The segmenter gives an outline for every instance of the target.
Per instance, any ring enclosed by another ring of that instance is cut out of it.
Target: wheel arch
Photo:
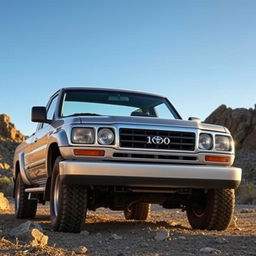
[[[19,160],[17,160],[14,165],[13,168],[13,184],[14,182],[13,190],[13,194],[12,195],[14,199],[15,197],[15,193],[16,185],[17,177],[20,171],[20,169]]]
[[[16,181],[18,173],[20,172],[20,165],[19,160],[17,160],[14,165],[13,168],[13,180]]]
[[[46,201],[49,201],[50,199],[51,180],[52,172],[55,160],[56,160],[58,156],[61,156],[61,152],[60,152],[58,143],[56,142],[52,142],[49,146],[48,148],[46,162],[47,176],[47,180],[46,184],[45,193],[44,197]]]

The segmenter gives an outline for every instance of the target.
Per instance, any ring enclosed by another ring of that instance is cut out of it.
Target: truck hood
[[[80,117],[80,123],[85,124],[92,124],[96,123],[109,124],[128,124],[141,125],[160,126],[186,128],[199,129],[204,130],[221,132],[225,133],[229,133],[228,129],[222,126],[215,125],[203,123],[197,121],[193,121],[176,119],[164,119],[145,117],[134,117],[112,116],[89,116],[87,117]]]

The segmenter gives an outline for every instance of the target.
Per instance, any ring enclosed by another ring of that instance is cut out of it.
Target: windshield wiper
[[[102,116],[100,114],[92,113],[75,113],[73,114],[68,116],[68,117],[73,116]]]

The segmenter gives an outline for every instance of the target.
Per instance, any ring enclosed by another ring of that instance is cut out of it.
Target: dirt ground
[[[88,249],[87,255],[91,256],[95,255],[126,256],[130,255],[139,256],[195,255],[228,255],[232,256],[239,255],[256,255],[256,206],[238,206],[235,213],[236,225],[234,223],[225,231],[210,231],[192,230],[188,223],[184,212],[177,210],[166,210],[156,206],[155,205],[150,218],[145,222],[125,220],[122,212],[115,212],[104,209],[100,209],[95,212],[88,211],[86,223],[83,228],[85,231],[80,234],[60,233],[51,231],[49,217],[49,206],[39,206],[37,218],[34,221],[40,224],[43,228],[45,234],[49,236],[49,245],[42,248],[36,248],[24,243],[8,238],[7,234],[8,230],[24,222],[26,220],[16,220],[12,211],[0,215],[0,255],[78,255],[77,247],[84,246]],[[163,241],[156,240],[155,237],[161,230],[170,232],[169,238]],[[212,252],[203,252],[199,250],[207,247],[214,248]]]

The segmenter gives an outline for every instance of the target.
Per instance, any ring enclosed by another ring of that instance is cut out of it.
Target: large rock
[[[39,230],[35,228],[34,228],[31,230],[31,234],[33,238],[32,242],[31,240],[31,245],[34,246],[42,246],[42,247],[46,245],[47,245],[48,241],[48,236],[44,234]]]
[[[1,114],[0,117],[0,136],[4,138],[8,138],[12,141],[18,143],[22,142],[25,138],[25,136],[21,134],[21,132],[17,130],[16,129],[13,123],[10,122],[10,117],[5,114]]]
[[[10,210],[10,207],[8,199],[5,197],[3,193],[0,193],[0,211],[6,211]]]
[[[43,246],[47,245],[48,241],[48,235],[47,237],[44,233],[43,235],[43,230],[41,226],[39,224],[29,221],[28,221],[12,229],[8,232],[8,234],[10,237],[17,238],[22,241],[29,243],[33,246]]]

